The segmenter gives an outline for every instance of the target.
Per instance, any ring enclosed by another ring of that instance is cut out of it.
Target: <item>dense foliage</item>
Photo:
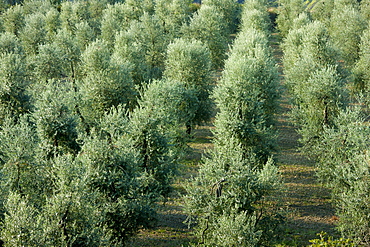
[[[278,70],[270,50],[269,38],[273,26],[266,10],[270,1],[249,0],[240,5],[236,0],[204,0],[200,6],[189,0],[114,0],[68,1],[28,0],[20,1],[0,0],[0,237],[2,246],[121,246],[142,227],[150,227],[155,223],[157,203],[170,195],[179,162],[184,158],[191,132],[198,124],[214,121],[214,148],[203,157],[197,176],[186,182],[185,209],[198,237],[198,244],[206,246],[252,246],[269,245],[276,234],[276,227],[281,219],[278,213],[263,206],[263,201],[280,189],[280,178],[272,156],[276,149],[275,115],[277,111],[280,92]],[[282,38],[284,83],[292,98],[292,116],[301,137],[302,151],[317,162],[317,177],[332,190],[333,203],[340,218],[338,230],[357,245],[370,245],[368,127],[366,116],[369,104],[369,1],[331,0],[304,2],[297,0],[280,0],[278,4],[277,30]]]
[[[370,232],[368,189],[370,185],[369,180],[368,134],[369,126],[365,117],[368,113],[368,81],[367,77],[368,37],[368,19],[365,13],[367,2],[360,4],[356,1],[336,1],[326,0],[320,2],[298,15],[296,10],[304,8],[302,1],[300,8],[296,8],[297,1],[289,1],[281,6],[286,19],[292,20],[291,28],[287,29],[285,22],[278,23],[281,30],[286,32],[286,37],[283,42],[284,56],[284,71],[288,88],[293,97],[294,107],[293,116],[299,129],[304,152],[315,160],[318,168],[317,173],[319,180],[332,189],[332,198],[339,220],[338,229],[346,239],[351,239],[354,245],[369,246]],[[352,105],[362,105],[363,107],[356,107]],[[296,19],[290,19],[296,15]]]
[[[266,18],[251,19],[249,23],[244,17],[240,33],[237,36],[229,53],[221,79],[215,89],[213,96],[219,110],[215,118],[214,143],[214,148],[200,167],[199,174],[188,186],[188,194],[186,198],[186,209],[190,216],[190,224],[193,220],[197,222],[196,232],[203,246],[257,246],[262,243],[268,243],[274,235],[274,229],[279,221],[276,212],[266,211],[261,205],[264,199],[279,188],[280,179],[276,167],[270,158],[274,136],[272,126],[274,121],[273,116],[277,108],[276,100],[278,95],[277,80],[277,71],[268,48],[266,30],[261,30],[250,28],[251,24],[256,21],[255,26],[264,27],[269,25],[258,22],[266,20]],[[242,11],[250,11],[247,6]],[[267,15],[267,12],[261,12],[260,15]]]
[[[193,14],[188,2],[140,1],[31,1],[13,2],[1,2],[0,31],[0,96],[1,222],[1,239],[4,246],[120,246],[141,227],[148,227],[155,222],[156,203],[170,194],[178,160],[183,157],[185,145],[182,129],[185,124],[193,123],[201,102],[208,102],[211,65],[208,47],[197,40],[183,40],[184,47],[190,47],[189,53],[198,52],[187,58],[180,58],[178,67],[171,69],[171,48],[167,59],[167,46],[183,35],[180,31],[189,24]],[[166,79],[161,80],[163,71],[185,70],[194,62],[205,70],[193,79],[174,77],[167,73]],[[208,117],[196,121],[209,121]]]

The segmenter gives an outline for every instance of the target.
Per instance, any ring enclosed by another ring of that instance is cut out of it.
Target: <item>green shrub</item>
[[[326,237],[327,234],[325,232],[322,232],[317,234],[319,237],[320,235],[320,239],[316,239],[310,240],[310,243],[313,243],[309,246],[312,247],[353,247],[355,246],[353,242],[349,239],[339,238],[341,239],[334,240],[332,236],[330,236]]]

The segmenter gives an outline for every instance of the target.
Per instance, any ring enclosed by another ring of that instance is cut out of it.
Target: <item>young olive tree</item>
[[[125,16],[127,23],[129,23],[134,20],[138,21],[144,14],[145,13],[153,16],[156,3],[156,1],[152,0],[127,0],[125,1],[124,2],[124,6],[123,15]]]
[[[239,22],[240,24],[240,19],[241,7],[237,0],[203,0],[202,3],[202,7],[206,6],[210,6],[215,8],[217,12],[222,13],[226,25],[227,31],[228,34],[232,34],[236,32],[238,27]]]
[[[13,118],[7,118],[2,125],[0,133],[0,139],[1,151],[0,155],[1,167],[1,211],[3,218],[4,208],[4,204],[11,193],[15,193],[26,197],[36,205],[40,205],[42,198],[44,188],[39,185],[43,182],[43,178],[46,176],[45,171],[42,167],[37,165],[34,155],[38,142],[35,126],[29,121],[29,116],[23,114],[17,121]]]
[[[210,97],[209,97],[211,89],[211,69],[210,52],[207,46],[198,40],[177,39],[168,46],[167,57],[165,64],[166,65],[164,73],[165,78],[170,81],[179,81],[184,83],[186,88],[195,92],[198,104],[196,108],[187,109],[187,112],[192,112],[192,117],[187,119],[184,123],[187,127],[187,132],[189,135],[194,125],[209,121],[212,115],[212,103]]]
[[[67,73],[66,68],[68,68],[67,60],[65,56],[66,55],[59,45],[55,43],[45,44],[38,47],[38,55],[29,56],[29,67],[32,68],[34,75],[33,79],[34,83],[46,83],[50,79],[61,79],[65,77]]]
[[[109,239],[104,233],[104,229],[98,225],[101,223],[101,210],[99,203],[101,199],[101,195],[95,191],[88,188],[87,174],[86,169],[81,162],[77,162],[71,155],[61,156],[51,161],[45,170],[49,176],[47,177],[48,183],[39,183],[40,188],[47,188],[47,191],[42,194],[43,200],[41,205],[36,204],[26,196],[13,192],[8,197],[5,206],[6,212],[1,237],[4,242],[4,246],[76,246],[109,246]]]
[[[244,6],[241,16],[241,30],[248,28],[252,28],[266,33],[267,34],[269,33],[271,24],[269,18],[267,11],[258,9],[256,8],[251,9],[247,7],[247,5]],[[253,1],[256,2],[258,1]]]
[[[339,8],[335,6],[330,23],[329,32],[332,40],[335,47],[340,52],[340,57],[343,61],[346,67],[350,69],[354,66],[359,57],[359,45],[361,40],[361,36],[363,32],[367,27],[367,23],[357,8],[355,8],[350,5],[346,5]]]
[[[334,0],[325,0],[317,2],[316,2],[310,12],[313,19],[321,22],[326,24],[326,25],[330,23],[330,20],[333,13],[334,5]]]
[[[299,88],[300,83],[306,78],[308,78],[313,71],[320,67],[324,67],[328,65],[332,66],[336,65],[337,54],[328,35],[328,31],[324,24],[318,21],[310,22],[307,20],[301,22],[299,18],[294,21],[298,21],[304,25],[292,25],[298,27],[290,32],[282,46],[284,54],[283,58],[284,68],[284,73],[286,77],[287,85],[293,93],[293,97],[295,97],[294,88]]]
[[[136,39],[135,33],[128,31],[122,31],[116,35],[114,48],[113,51],[114,56],[117,56],[128,61],[132,64],[132,71],[131,73],[134,85],[139,85],[139,86],[147,84],[151,79],[151,73],[149,64],[146,61],[146,54],[144,49],[144,45],[141,41]]]
[[[365,1],[361,1],[360,6],[360,10],[361,14],[363,17],[367,22],[370,21],[370,2],[367,0],[363,0]]]
[[[277,170],[271,159],[261,168],[257,169],[258,166],[255,161],[252,154],[246,158],[245,152],[238,144],[239,140],[230,139],[228,143],[224,143],[223,146],[215,145],[215,149],[210,154],[210,158],[205,158],[204,163],[200,166],[198,176],[190,181],[186,186],[188,194],[185,197],[185,211],[189,216],[188,220],[190,224],[196,223],[195,233],[198,238],[198,243],[203,246],[247,246],[254,247],[272,240],[266,236],[270,230],[266,220],[269,216],[269,212],[260,207],[259,203],[267,196],[273,193],[279,188],[279,178]]]
[[[73,113],[74,99],[74,92],[71,86],[61,81],[55,80],[49,80],[46,85],[41,85],[34,90],[40,93],[34,93],[35,100],[34,105],[35,109],[32,115],[34,121],[36,125],[37,134],[40,141],[40,159],[44,160],[48,160],[58,155],[71,153],[76,155],[80,149],[79,145],[77,142],[77,127],[78,123],[77,116]]]
[[[63,63],[63,77],[72,80],[74,83],[78,76],[79,68],[80,70],[81,56],[82,50],[80,49],[80,45],[77,36],[73,36],[64,29],[58,29],[57,33],[53,42],[51,45],[59,48],[55,49],[60,51],[62,54],[61,58],[64,59],[60,62]],[[78,33],[78,29],[77,28],[76,33]],[[78,24],[77,27],[78,28]]]
[[[26,118],[16,124],[11,120],[0,130],[2,167],[1,172],[3,222],[1,232],[1,238],[5,246],[120,246],[142,226],[148,226],[153,220],[154,215],[153,204],[158,195],[152,192],[146,192],[147,185],[152,179],[140,170],[140,159],[131,139],[122,130],[122,124],[127,123],[123,115],[109,112],[100,119],[100,126],[110,126],[104,131],[112,133],[109,137],[100,130],[92,130],[89,136],[84,135],[81,150],[78,155],[62,154],[47,160],[37,155],[37,148],[38,140],[35,129]]]
[[[0,53],[0,125],[4,120],[7,116],[16,117],[20,115],[29,111],[31,107],[30,102],[30,96],[27,90],[30,83],[29,78],[27,74],[27,69],[25,65],[26,64],[24,56],[17,53],[9,52]],[[5,48],[4,50],[18,49],[18,47],[12,47]]]
[[[158,195],[154,193],[145,191],[152,178],[140,171],[140,167],[141,163],[137,151],[133,148],[133,144],[130,138],[125,135],[110,135],[109,138],[100,131],[92,129],[90,136],[86,136],[78,160],[85,167],[87,179],[86,183],[89,191],[98,193],[96,200],[92,201],[97,209],[99,220],[97,225],[104,234],[105,238],[109,240],[105,245],[116,246],[120,246],[142,226],[146,227],[150,225],[155,216],[153,202],[157,199]],[[105,122],[106,127],[109,123],[104,121],[113,120],[109,113],[102,118],[101,122]]]
[[[60,17],[62,28],[68,31],[72,34],[75,34],[76,29],[78,23],[85,22],[91,27],[94,37],[97,37],[100,33],[100,25],[101,21],[102,13],[106,6],[106,2],[104,1],[90,0],[92,1],[63,1],[60,8],[61,9],[60,13]]]
[[[183,38],[192,39],[196,39],[201,41],[208,46],[211,53],[212,68],[220,68],[223,66],[224,60],[226,57],[226,52],[228,40],[228,35],[227,28],[223,14],[217,10],[217,8],[213,6],[203,5],[193,16],[189,24],[182,26]]]
[[[24,51],[20,41],[18,37],[14,34],[9,32],[3,32],[1,33],[0,34],[0,53],[11,53],[15,54],[24,55]]]
[[[25,24],[25,16],[24,11],[22,6],[17,4],[9,8],[3,13],[2,14],[2,24],[5,31],[13,34],[17,36],[19,36],[20,32],[24,26]]]
[[[194,118],[196,113],[194,109],[198,109],[200,104],[199,100],[197,96],[197,91],[193,88],[189,88],[186,82],[165,79],[161,79],[163,80],[151,82],[145,89],[139,102],[141,107],[144,107],[150,109],[156,117],[155,117],[158,121],[158,126],[161,130],[162,134],[166,135],[170,144],[171,153],[178,153],[179,158],[181,155],[181,149],[177,151],[177,147],[181,148],[185,143],[187,137],[181,129],[185,125],[183,124],[189,122]]]
[[[128,131],[131,139],[133,140],[135,149],[140,153],[141,165],[140,169],[152,179],[147,187],[147,191],[166,197],[168,196],[172,189],[171,183],[177,169],[176,165],[178,161],[183,155],[185,140],[181,135],[179,128],[180,122],[186,120],[191,117],[191,112],[188,108],[196,107],[197,101],[193,92],[187,89],[184,84],[171,81],[155,81],[148,85],[142,94],[137,106],[129,115],[130,122]]]
[[[180,37],[180,30],[182,25],[189,22],[190,18],[190,8],[191,0],[170,0],[172,1],[164,0],[157,0],[155,7],[155,13],[158,17],[163,27],[164,32],[168,33],[171,38],[172,39]]]
[[[267,38],[262,32],[252,29],[242,31],[236,40],[226,63],[222,78],[215,90],[214,95],[217,104],[220,109],[215,121],[216,131],[219,135],[218,142],[227,142],[229,138],[233,137],[239,140],[241,146],[248,154],[251,150],[265,163],[273,148],[273,129],[271,128],[274,122],[273,115],[277,109],[276,99],[278,98],[277,75],[277,70],[268,49]]]
[[[282,37],[286,37],[288,34],[292,26],[294,19],[296,19],[301,13],[305,11],[304,5],[303,1],[299,0],[280,0],[279,2],[278,15],[276,21],[278,30],[280,31]]]
[[[130,23],[127,19],[127,17],[124,12],[124,3],[117,3],[113,5],[108,5],[106,9],[103,12],[103,14],[101,24],[101,38],[107,42],[111,46],[113,46],[115,42],[115,34],[127,28],[129,23]]]
[[[61,28],[60,14],[56,8],[52,8],[46,13],[45,14],[45,21],[46,25],[45,28],[47,32],[47,37],[46,39],[50,42],[52,42],[54,40],[55,36],[60,28]]]
[[[311,73],[310,77],[303,81],[299,88],[295,91],[298,96],[299,103],[293,111],[293,115],[299,127],[298,131],[301,135],[301,141],[304,145],[304,149],[309,155],[313,155],[316,153],[311,151],[315,145],[319,145],[322,133],[326,127],[333,126],[334,120],[338,114],[339,110],[343,107],[345,91],[343,86],[343,82],[338,75],[335,68],[330,66],[325,68],[321,68]]]
[[[300,128],[299,132],[301,133],[302,137],[301,141],[305,144],[306,151],[310,154],[310,149],[319,142],[321,133],[326,126],[331,126],[339,110],[345,103],[346,90],[344,88],[342,76],[335,63],[336,53],[331,44],[325,26],[321,23],[316,21],[305,25],[298,29],[292,30],[287,37],[283,47],[284,51],[284,70],[288,87],[293,97],[294,110],[293,111],[293,117]]]
[[[54,9],[54,7],[51,3],[51,1],[35,0],[26,0],[22,2],[22,6],[24,9],[26,15],[33,14],[38,12],[43,14],[44,16],[49,10]]]
[[[46,44],[47,40],[46,39],[47,32],[46,27],[45,17],[41,12],[37,12],[26,16],[25,26],[20,30],[19,36],[23,46],[26,54],[29,56],[37,55],[39,50],[39,45]]]
[[[368,164],[369,160],[368,148],[369,144],[369,133],[370,129],[366,121],[362,110],[358,108],[349,107],[341,111],[337,116],[332,127],[326,128],[322,133],[322,141],[316,148],[315,152],[318,162],[318,169],[317,173],[320,180],[327,186],[332,189],[333,204],[339,217],[338,229],[344,237],[353,239],[356,245],[362,246],[370,244],[370,234],[369,229],[370,223],[368,202],[369,204],[369,182],[370,172]]]
[[[144,56],[144,60],[145,64],[143,65],[139,61],[139,65],[138,67],[142,66],[143,67],[137,69],[144,69],[145,66],[147,71],[145,74],[144,78],[148,77],[150,81],[150,79],[161,79],[164,68],[165,54],[169,41],[168,37],[165,33],[159,19],[157,15],[149,15],[148,13],[144,13],[141,17],[139,21],[132,21],[130,24],[130,28],[119,38],[124,38],[118,42],[127,42],[128,47],[130,50],[133,45],[134,51],[129,50],[126,52],[124,53],[136,56],[132,58],[135,58],[137,56]],[[123,47],[121,43],[120,47]]]
[[[117,106],[121,104],[129,107],[135,96],[133,89],[133,82],[130,73],[132,69],[130,63],[116,56],[112,56],[108,44],[104,41],[99,40],[90,44],[89,46],[82,55],[82,69],[83,73],[82,82],[80,86],[81,101],[79,105],[81,106],[81,113],[89,125],[95,125],[97,120],[108,110],[113,106]]]
[[[71,33],[70,34],[71,37],[75,37],[77,41],[78,47],[81,51],[84,51],[88,46],[91,43],[96,40],[96,35],[93,28],[91,27],[87,21],[82,21],[78,23],[77,22],[75,30],[74,35],[64,28],[60,29],[67,33]]]
[[[370,34],[370,29],[366,29],[368,30],[365,30],[361,38],[361,42],[359,46],[359,58],[353,69],[354,79],[354,81],[353,90],[355,94],[363,94],[365,97],[365,101],[368,105],[369,103],[369,94],[370,86],[369,88],[370,79],[370,75],[369,71],[370,69],[369,65],[370,59],[370,47],[369,49],[370,41],[369,42]]]
[[[186,187],[188,192],[185,198],[185,209],[189,217],[189,223],[196,223],[195,233],[198,237],[198,243],[204,246],[255,246],[268,243],[272,237],[268,235],[277,223],[269,220],[271,216],[276,217],[275,212],[267,212],[259,203],[266,197],[278,189],[280,181],[277,170],[269,156],[272,145],[273,132],[270,126],[274,107],[270,109],[263,103],[269,98],[276,100],[276,87],[277,71],[267,48],[267,38],[262,32],[252,29],[243,31],[237,38],[226,62],[222,78],[214,91],[214,97],[219,111],[216,116],[214,133],[215,137],[214,148],[204,160],[200,167],[198,176],[190,181]]]

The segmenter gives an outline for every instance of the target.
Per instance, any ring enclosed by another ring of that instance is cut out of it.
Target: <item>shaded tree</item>
[[[165,0],[157,0],[155,6],[155,13],[158,17],[163,27],[164,32],[170,36],[170,39],[177,38],[181,36],[180,31],[182,25],[189,22],[190,18],[190,5],[192,1],[190,0],[182,1],[184,0],[173,0],[169,1]]]
[[[25,60],[24,56],[16,53],[1,53],[0,56],[0,110],[0,122],[2,122],[6,116],[16,117],[24,113],[29,111],[31,107],[29,99],[29,94],[27,91],[30,82],[27,74],[27,70],[25,64]],[[8,49],[14,49],[9,47]]]
[[[2,24],[4,28],[5,31],[8,32],[12,33],[18,36],[22,28],[24,27],[25,23],[25,17],[23,9],[21,5],[16,5],[7,9],[2,15]]]
[[[42,84],[35,89],[34,97],[35,99],[35,109],[32,116],[36,125],[37,134],[40,141],[39,154],[42,160],[48,160],[58,155],[70,153],[76,155],[80,149],[80,148],[77,142],[77,116],[73,113],[74,99],[74,92],[71,86],[60,81],[56,80],[48,80],[46,84]]]
[[[305,11],[303,2],[300,0],[281,0],[280,2],[279,0],[278,15],[276,21],[278,30],[279,30],[282,36],[282,37],[286,37],[289,32],[290,28],[292,27],[293,21],[296,18],[303,12]]]

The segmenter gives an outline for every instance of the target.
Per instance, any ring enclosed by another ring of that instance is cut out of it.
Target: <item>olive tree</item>
[[[207,46],[200,41],[196,40],[177,39],[169,45],[167,52],[166,67],[165,66],[164,76],[167,80],[174,81],[179,81],[183,82],[188,90],[194,90],[198,103],[196,108],[186,110],[192,113],[192,117],[190,118],[184,123],[187,127],[188,134],[190,134],[192,127],[196,124],[209,121],[212,115],[212,103],[209,96],[211,91],[211,69],[210,52]]]
[[[306,151],[310,154],[310,148],[318,143],[322,132],[325,126],[331,126],[340,108],[344,106],[346,101],[346,91],[344,87],[343,75],[336,63],[336,52],[331,43],[324,25],[318,21],[314,21],[290,32],[283,47],[284,51],[284,70],[286,77],[288,87],[293,97],[294,110],[292,115],[300,129],[299,132],[303,135],[301,140],[305,145]]]
[[[32,116],[36,125],[37,134],[40,141],[40,154],[43,160],[47,160],[59,155],[68,153],[77,154],[80,148],[77,142],[77,131],[78,119],[73,110],[74,103],[73,88],[69,85],[57,80],[50,80],[45,84],[41,85],[34,90],[40,93],[34,93],[35,100],[34,104],[35,108]]]
[[[117,3],[113,5],[108,5],[106,9],[103,12],[103,14],[101,24],[101,38],[108,42],[110,46],[114,46],[113,45],[115,41],[115,34],[127,28],[129,23],[131,23],[127,19],[127,17],[124,12],[124,4],[122,3]]]
[[[237,0],[203,0],[202,3],[202,7],[206,6],[210,6],[215,8],[217,12],[222,13],[226,26],[228,35],[236,32],[238,27],[238,25],[240,22],[240,17],[241,9],[240,5]]]
[[[359,58],[355,65],[353,69],[354,79],[353,91],[356,93],[364,94],[366,103],[368,103],[369,84],[370,80],[369,68],[370,52],[369,45],[370,29],[366,29],[368,30],[365,30],[361,38],[361,42],[359,46]]]
[[[4,30],[18,36],[19,35],[22,28],[24,27],[25,23],[25,16],[24,11],[21,5],[16,5],[7,9],[2,15],[2,23]]]
[[[337,228],[344,237],[353,239],[356,245],[367,245],[370,240],[369,228],[370,222],[368,217],[370,209],[366,206],[369,202],[369,178],[368,153],[367,148],[369,144],[369,127],[366,123],[365,116],[360,108],[349,107],[340,112],[331,127],[326,128],[322,133],[322,139],[321,144],[316,146],[315,152],[318,163],[317,177],[328,187],[332,190],[332,198],[339,220]]]
[[[19,36],[25,51],[28,56],[37,55],[38,51],[39,45],[46,44],[47,40],[46,39],[47,32],[46,27],[45,16],[41,13],[40,12],[36,12],[36,13],[28,15],[25,22],[25,26],[20,30],[20,32]]]
[[[293,22],[294,19],[298,17],[301,13],[305,11],[303,1],[299,0],[280,0],[279,3],[278,12],[278,16],[276,20],[278,30],[279,30],[282,36],[282,37],[286,37],[288,34],[292,26]]]
[[[215,118],[214,141],[214,148],[203,160],[197,177],[190,180],[186,187],[188,192],[185,196],[185,210],[189,216],[189,224],[196,223],[195,232],[198,238],[198,243],[205,246],[257,246],[261,244],[266,244],[273,238],[270,234],[278,222],[268,220],[276,216],[276,212],[267,212],[259,203],[279,188],[280,179],[277,174],[277,169],[269,156],[273,146],[274,132],[270,125],[274,121],[272,116],[276,110],[277,82],[277,71],[267,47],[267,38],[263,32],[253,29],[244,29],[237,37],[226,62],[222,77],[215,90],[214,97],[219,110]],[[265,104],[265,100],[270,102]]]
[[[366,29],[367,23],[363,17],[360,13],[358,9],[347,5],[342,7],[334,9],[332,17],[330,23],[329,32],[334,45],[338,49],[340,56],[344,63],[346,67],[351,69],[359,58],[359,46],[361,38],[362,32]]]
[[[31,109],[30,100],[30,96],[27,90],[30,82],[27,72],[26,64],[24,56],[16,53],[9,53],[5,52],[0,54],[0,124],[6,116],[16,117],[23,113],[27,112]]]
[[[180,32],[181,26],[189,22],[190,18],[190,8],[191,0],[173,0],[169,1],[165,0],[157,0],[155,7],[155,12],[159,19],[163,27],[164,31],[170,35],[171,39],[177,38],[181,35]]]
[[[133,92],[133,82],[130,74],[131,70],[131,66],[130,63],[116,56],[112,56],[108,44],[100,39],[90,44],[89,46],[82,55],[82,69],[83,73],[82,82],[80,86],[81,102],[80,101],[81,111],[88,124],[94,125],[99,118],[108,110],[113,106],[121,104],[129,106],[135,96]]]
[[[141,95],[138,105],[129,115],[129,123],[128,130],[130,137],[133,141],[135,149],[140,153],[141,165],[140,169],[152,179],[148,181],[147,191],[160,195],[166,198],[172,190],[171,182],[177,171],[177,164],[179,160],[183,155],[185,140],[181,135],[179,128],[179,122],[189,119],[189,108],[193,107],[197,102],[191,91],[187,90],[183,84],[170,81],[155,81],[148,85]]]
[[[242,31],[236,40],[226,63],[222,78],[215,90],[214,95],[217,104],[220,109],[215,121],[216,128],[219,135],[218,141],[223,142],[227,142],[229,138],[233,137],[238,139],[241,146],[245,149],[247,154],[251,148],[256,155],[262,160],[266,161],[273,147],[273,131],[272,126],[274,121],[273,115],[277,109],[278,88],[277,85],[277,70],[268,49],[267,38],[263,32],[251,29]]]
[[[129,51],[122,51],[127,54],[132,55],[136,62],[137,56],[144,57],[144,63],[139,61],[138,67],[143,66],[142,68],[137,68],[140,70],[146,68],[144,79],[161,79],[164,68],[165,53],[169,40],[163,29],[158,16],[145,13],[141,16],[139,21],[135,20],[130,23],[130,26],[124,34],[121,33],[119,42],[121,43],[120,47],[123,48],[124,41],[128,47]],[[134,51],[130,51],[132,45]]]
[[[219,68],[223,66],[224,60],[226,57],[226,52],[228,39],[227,27],[222,12],[217,11],[217,7],[205,5],[200,8],[192,17],[189,24],[182,26],[183,38],[192,39],[196,39],[201,41],[207,45],[210,50],[211,54],[211,59],[213,68]]]
[[[214,150],[209,154],[210,158],[206,158],[200,167],[198,176],[190,181],[186,186],[188,194],[185,197],[185,211],[189,216],[189,224],[196,224],[195,233],[198,238],[198,243],[204,246],[256,246],[269,241],[267,236],[270,229],[269,228],[266,220],[270,216],[268,212],[258,206],[259,202],[279,188],[279,177],[277,174],[277,169],[273,164],[271,159],[262,168],[258,169],[252,154],[247,159],[245,156],[245,151],[241,149],[238,140],[233,139],[223,146],[216,145]]]

